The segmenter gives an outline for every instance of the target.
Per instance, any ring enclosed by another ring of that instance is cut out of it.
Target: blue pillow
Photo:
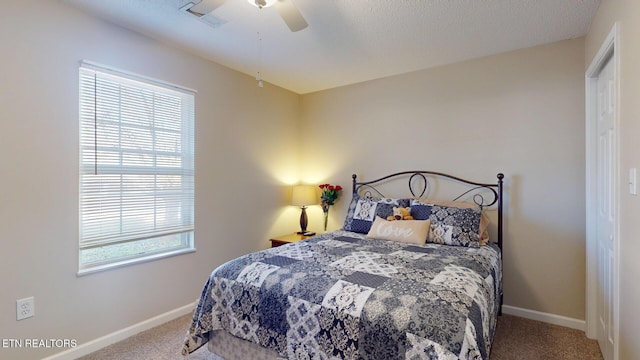
[[[416,220],[425,220],[430,219],[432,212],[432,205],[418,201],[419,200],[411,200],[411,216]]]
[[[417,220],[431,220],[431,227],[427,241],[429,242],[457,246],[476,247],[480,247],[479,231],[481,215],[481,210],[474,208],[461,208],[430,204],[422,202],[418,200],[411,200],[411,215]]]
[[[362,197],[354,195],[348,210],[343,229],[347,231],[351,231],[366,234],[368,233],[377,215],[385,220],[389,216],[393,215],[393,207],[408,207],[410,204],[410,199],[378,198],[380,197]]]

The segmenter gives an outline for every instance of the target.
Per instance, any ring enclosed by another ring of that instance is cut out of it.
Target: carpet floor
[[[584,332],[550,324],[508,315],[504,315],[499,318],[491,352],[490,360],[542,360],[546,359],[561,360],[598,360],[602,358],[597,342],[586,338]],[[123,359],[132,360],[179,360],[184,359],[180,353],[182,343],[192,315],[186,315],[141,333],[80,358],[80,360],[119,360]],[[204,346],[188,356],[187,360],[213,360],[217,358],[210,354]]]

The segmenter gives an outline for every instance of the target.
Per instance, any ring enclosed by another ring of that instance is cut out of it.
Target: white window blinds
[[[80,69],[80,262],[107,261],[111,258],[134,257],[142,253],[152,253],[156,250],[147,246],[143,250],[135,249],[123,254],[114,250],[103,254],[97,259],[87,258],[83,261],[82,251],[115,244],[119,244],[173,235],[188,234],[191,239],[194,228],[194,94],[189,91],[89,64],[83,63]],[[177,247],[189,246],[183,236]]]

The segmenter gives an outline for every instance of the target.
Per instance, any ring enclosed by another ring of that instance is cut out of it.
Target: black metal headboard
[[[472,195],[473,201],[481,208],[492,206],[497,204],[498,217],[497,221],[498,235],[498,245],[502,250],[503,232],[503,184],[504,176],[501,172],[497,174],[497,183],[482,183],[463,179],[458,177],[443,173],[431,171],[405,171],[388,175],[381,178],[370,181],[362,182],[358,182],[356,173],[352,175],[352,191],[354,196],[363,188],[370,195],[372,191],[383,197],[385,196],[374,186],[388,179],[410,175],[408,182],[409,189],[412,195],[417,198],[423,196],[429,188],[429,181],[426,175],[446,179],[468,185],[468,188],[452,200],[457,200],[468,194]],[[420,193],[414,188],[416,179],[422,179],[422,187]],[[483,190],[488,190],[488,195],[480,193]]]

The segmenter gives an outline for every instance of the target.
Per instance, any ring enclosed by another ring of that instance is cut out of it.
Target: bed
[[[447,174],[429,171],[407,171],[389,175],[372,181],[362,182],[352,175],[352,198],[343,229],[316,236],[306,240],[245,255],[224,264],[213,271],[206,282],[185,339],[182,354],[187,355],[204,345],[221,359],[488,359],[495,327],[502,303],[502,193],[504,176],[499,173],[495,184],[470,181]],[[410,197],[385,197],[378,188],[398,179],[408,179]],[[466,187],[451,201],[434,200],[432,190],[443,186],[443,180]],[[497,212],[497,239],[488,239],[487,212]],[[394,208],[408,208],[413,219],[393,221]]]

